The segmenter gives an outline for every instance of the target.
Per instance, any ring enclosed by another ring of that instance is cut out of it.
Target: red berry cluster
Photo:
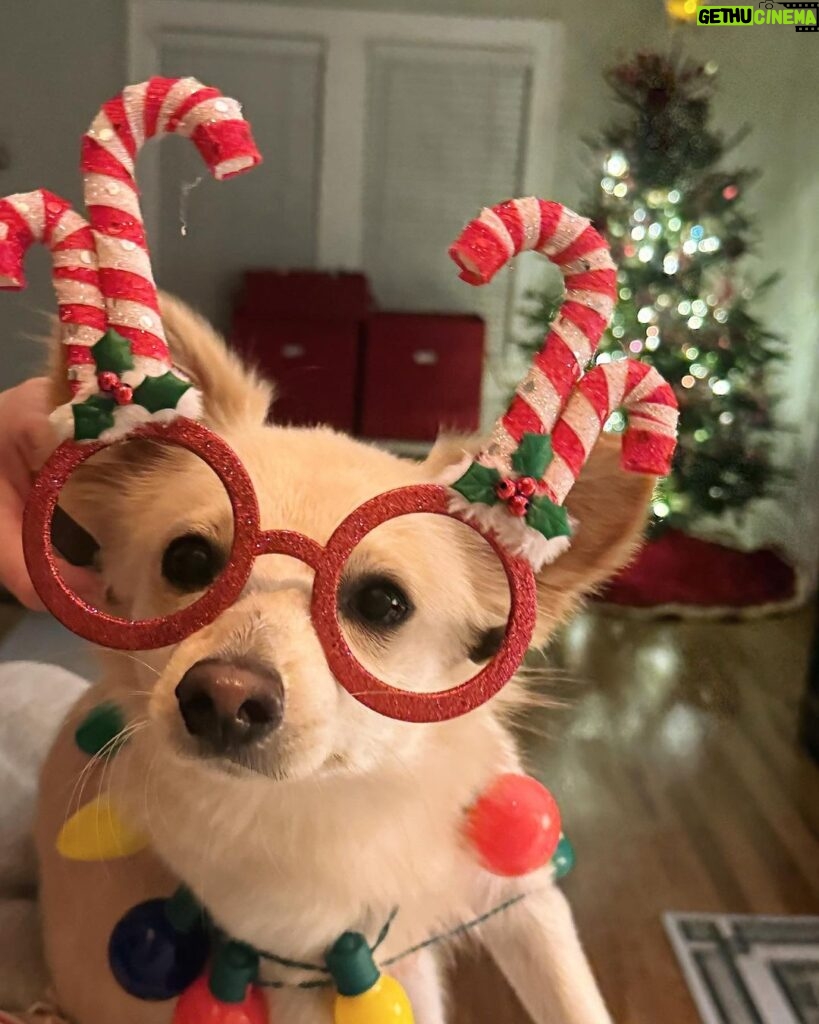
[[[125,405],[130,404],[133,400],[133,389],[127,384],[123,383],[115,372],[109,371],[103,371],[98,376],[97,381],[101,392],[110,393],[118,405]]]
[[[524,517],[528,511],[530,500],[537,490],[537,482],[529,476],[516,479],[504,478],[496,485],[496,495],[507,504],[510,513],[518,517]]]

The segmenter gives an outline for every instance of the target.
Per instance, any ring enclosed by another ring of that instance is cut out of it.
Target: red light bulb
[[[207,977],[202,975],[178,1000],[172,1024],[268,1024],[269,1020],[267,1004],[262,990],[256,986],[249,986],[247,995],[241,1003],[226,1003],[214,996],[210,989]]]
[[[558,806],[548,789],[532,777],[509,773],[497,777],[467,812],[466,836],[479,855],[483,866],[494,874],[510,877],[528,874],[548,863],[554,854],[559,842],[561,833],[561,820]]]
[[[269,1024],[268,1006],[262,989],[253,983],[258,975],[258,955],[249,947],[237,942],[228,942],[219,951],[215,957],[209,977],[203,975],[181,995],[177,1003],[172,1024]]]

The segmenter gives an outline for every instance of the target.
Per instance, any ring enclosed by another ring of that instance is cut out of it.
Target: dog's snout
[[[280,725],[284,711],[284,689],[281,677],[274,669],[247,661],[232,661],[217,659],[206,659],[196,663],[187,670],[175,690],[181,716],[189,734],[200,740],[216,753],[227,753],[260,740]]]

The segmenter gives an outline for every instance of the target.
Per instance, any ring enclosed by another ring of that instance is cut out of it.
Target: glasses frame
[[[495,695],[518,670],[532,639],[536,617],[536,590],[534,573],[527,561],[506,551],[491,532],[484,532],[475,522],[449,510],[449,491],[437,484],[421,484],[390,490],[363,503],[341,522],[324,545],[294,530],[261,530],[258,502],[250,477],[239,459],[226,442],[198,422],[181,418],[165,423],[152,423],[134,430],[124,441],[142,439],[182,448],[198,456],[215,473],[225,489],[233,511],[234,535],[227,565],[208,590],[190,605],[172,614],[131,622],[94,608],[69,589],[62,578],[51,543],[51,524],[60,493],[74,471],[109,443],[67,441],[60,445],[38,473],[24,511],[23,528],[24,557],[35,589],[49,611],[74,634],[101,646],[125,650],[150,650],[175,644],[212,622],[241,596],[257,557],[268,554],[285,554],[309,565],[315,572],[311,602],[312,622],[334,677],[350,695],[367,707],[390,718],[421,723],[449,720],[475,709]],[[345,564],[354,549],[368,533],[384,523],[404,515],[421,513],[442,515],[460,521],[483,537],[500,559],[510,588],[510,613],[500,650],[474,677],[447,690],[421,693],[401,690],[378,679],[359,663],[346,641],[338,617],[338,593]]]

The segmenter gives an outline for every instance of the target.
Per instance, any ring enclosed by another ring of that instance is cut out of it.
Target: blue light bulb
[[[136,998],[147,1001],[165,1001],[177,996],[192,984],[202,972],[210,950],[210,939],[206,929],[203,915],[181,928],[173,913],[168,913],[173,901],[165,899],[154,899],[136,905],[122,917],[112,932],[109,942],[109,963],[114,977],[123,989]]]

